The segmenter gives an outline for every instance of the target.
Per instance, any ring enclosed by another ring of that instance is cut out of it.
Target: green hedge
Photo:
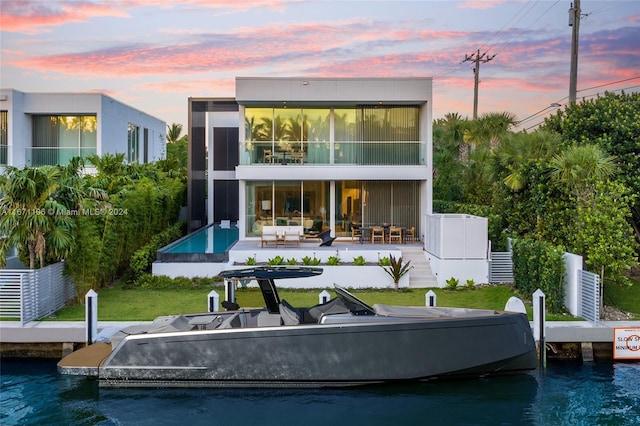
[[[146,244],[132,254],[129,264],[132,279],[136,280],[143,274],[149,271],[153,262],[156,260],[156,254],[159,249],[180,238],[184,235],[185,229],[185,225],[183,222],[179,222],[152,237],[150,242]]]
[[[145,289],[200,289],[213,288],[214,286],[223,284],[222,278],[217,277],[212,278],[204,277],[196,277],[192,278],[182,277],[171,278],[163,275],[154,275],[142,273],[133,284],[133,286]]]
[[[563,257],[565,250],[560,246],[556,246],[543,241],[524,239],[518,239],[513,242],[513,258],[514,286],[519,292],[531,296],[538,288],[545,293],[547,310],[552,313],[560,313],[564,311],[564,262]]]

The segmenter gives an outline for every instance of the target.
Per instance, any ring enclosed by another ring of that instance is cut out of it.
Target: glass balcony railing
[[[420,141],[402,142],[364,142],[342,141],[333,143],[333,162],[331,154],[331,144],[327,142],[271,142],[254,141],[242,143],[240,165],[301,165],[310,164],[363,165],[425,165],[425,143]]]
[[[26,148],[26,165],[31,166],[58,165],[66,165],[74,157],[85,157],[92,154],[98,153],[95,147],[79,148],[67,148],[45,147],[32,147],[30,148]]]
[[[8,146],[6,145],[0,145],[0,165],[7,165],[8,161]]]

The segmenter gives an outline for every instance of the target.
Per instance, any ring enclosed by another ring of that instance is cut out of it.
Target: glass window
[[[405,227],[419,226],[420,181],[363,181],[362,204],[364,222],[366,226],[377,225],[387,223],[398,226]]]
[[[128,127],[128,151],[127,158],[129,162],[133,163],[137,163],[139,160],[139,127],[129,122]]]
[[[306,234],[312,235],[317,234],[329,228],[329,217],[328,213],[330,204],[330,183],[327,181],[303,181],[303,194],[302,201],[303,209],[302,213],[304,230]]]
[[[304,163],[319,164],[329,164],[330,140],[330,109],[305,109],[303,112],[303,139],[305,142],[303,146]]]
[[[273,148],[273,108],[252,108],[250,107],[245,109],[245,150],[250,159],[250,163],[271,163],[274,161]]]
[[[310,235],[317,234],[328,228],[329,182],[315,181],[304,182],[298,181],[256,181],[247,183],[245,189],[246,198],[245,202],[246,214],[246,236],[260,236],[264,225],[294,226],[303,226],[305,233]]]
[[[361,189],[362,185],[361,181],[343,181],[341,182],[336,182],[335,188],[336,200],[336,212],[335,216],[336,230],[336,236],[351,236],[351,230],[352,226],[362,226],[362,212]]]
[[[245,188],[246,236],[260,236],[262,232],[262,227],[266,225],[273,225],[273,181],[256,181],[252,182],[247,182]]]
[[[272,108],[253,108],[249,107],[245,109],[245,135],[246,141],[272,141],[273,129],[273,112]]]
[[[346,109],[336,108],[334,111],[334,132],[335,136],[334,138],[336,142],[347,141],[356,141],[360,140],[356,118],[356,108]]]
[[[66,164],[72,158],[78,156],[82,157],[96,153],[97,139],[97,119],[95,115],[83,115],[79,116],[33,116],[33,137],[32,148],[26,162],[34,166],[45,165]]]

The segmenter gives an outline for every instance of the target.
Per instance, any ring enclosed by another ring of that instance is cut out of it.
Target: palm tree
[[[502,137],[508,133],[510,127],[516,124],[516,118],[514,114],[509,112],[503,112],[499,113],[487,113],[483,114],[477,119],[471,122],[469,127],[464,134],[464,141],[470,151],[479,146],[486,146],[492,151],[498,146]]]
[[[595,183],[609,178],[615,172],[615,158],[606,154],[598,145],[590,144],[589,145],[571,146],[561,153],[554,156],[550,163],[551,173],[551,178],[565,184],[574,192],[578,202],[578,208],[590,199],[595,191],[594,188]]]
[[[0,201],[0,235],[4,235],[0,241],[0,266],[5,267],[6,255],[11,246],[26,248],[29,258],[29,267],[34,270],[36,263],[36,257],[41,267],[45,266],[45,259],[48,255],[58,259],[63,259],[73,246],[73,231],[74,223],[66,206],[53,197],[60,187],[57,181],[60,175],[60,169],[55,167],[23,168],[8,167],[1,183],[0,191],[4,194]]]
[[[557,151],[562,139],[555,133],[544,131],[537,131],[533,133],[511,133],[507,134],[503,137],[500,145],[495,152],[500,164],[505,168],[505,173],[508,173],[503,182],[513,191],[520,191],[526,186],[527,182],[526,171],[531,164],[551,158]]]
[[[167,125],[167,136],[166,134],[167,143],[175,143],[180,141],[183,137],[181,135],[183,127],[181,124],[174,123],[170,125]]]

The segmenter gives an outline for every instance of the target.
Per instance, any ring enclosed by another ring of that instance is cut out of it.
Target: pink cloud
[[[113,2],[96,3],[84,1],[76,2],[69,1],[63,2],[48,2],[32,1],[26,2],[11,1],[3,3],[2,12],[0,16],[0,24],[2,31],[13,32],[19,32],[27,34],[35,34],[48,31],[44,28],[62,25],[71,22],[85,22],[94,17],[101,17],[108,16],[125,18],[130,15],[122,11],[122,4]]]
[[[491,9],[503,4],[507,0],[466,0],[456,5],[457,8],[462,9]]]

